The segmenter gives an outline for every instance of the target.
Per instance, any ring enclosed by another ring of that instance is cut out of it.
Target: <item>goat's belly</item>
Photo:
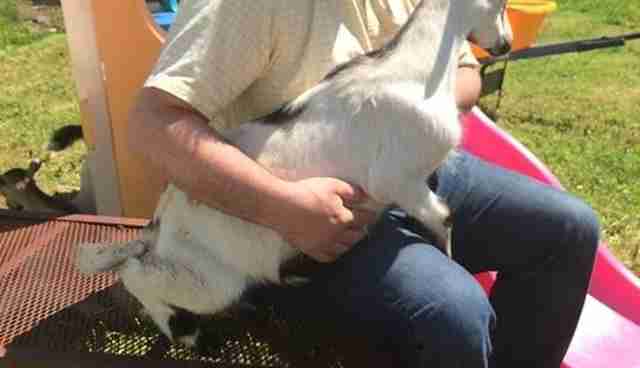
[[[192,246],[204,249],[208,256],[214,257],[216,261],[235,270],[248,277],[260,280],[265,279],[275,282],[279,282],[279,266],[286,260],[294,256],[297,252],[291,247],[274,231],[265,227],[248,222],[195,202],[188,199],[185,193],[170,185],[164,195],[168,198],[160,216],[161,232],[168,232],[167,236],[178,238],[180,243],[189,242]],[[159,252],[174,252],[174,249],[160,249]],[[159,245],[161,247],[171,247],[171,244]]]

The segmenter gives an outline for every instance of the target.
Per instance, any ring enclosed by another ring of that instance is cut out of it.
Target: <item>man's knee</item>
[[[391,348],[398,366],[423,367],[486,367],[492,350],[491,337],[496,321],[495,313],[480,285],[470,277],[454,279],[443,277],[442,285],[432,285],[436,292],[431,291],[421,295],[418,290],[403,297],[390,304],[381,317],[386,322],[376,321],[371,327],[377,326],[376,331],[371,331],[371,336],[382,333],[383,339],[378,342],[382,345],[376,344],[376,349],[381,350]]]
[[[600,238],[600,223],[597,215],[593,209],[582,200],[572,196],[569,196],[562,206],[562,211],[555,215],[561,218],[559,220],[562,225],[563,235],[562,233],[563,246],[560,250],[566,252],[567,257],[581,263],[591,267]]]

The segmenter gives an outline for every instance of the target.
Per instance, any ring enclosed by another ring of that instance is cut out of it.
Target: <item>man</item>
[[[146,158],[192,198],[230,214],[272,228],[309,257],[325,264],[307,288],[316,305],[327,309],[371,334],[379,347],[394,354],[400,367],[558,367],[568,346],[585,297],[599,235],[598,221],[591,208],[571,196],[495,167],[463,152],[449,160],[430,180],[430,184],[453,210],[453,262],[438,251],[401,211],[389,211],[366,238],[364,228],[376,221],[372,213],[352,208],[367,197],[361,190],[335,178],[313,178],[291,183],[274,176],[220,137],[219,130],[265,115],[310,88],[337,64],[381,45],[405,22],[417,0],[185,0],[163,51],[130,117],[130,147]],[[467,49],[462,51],[456,96],[462,110],[475,105],[481,85],[475,61]],[[497,269],[499,277],[489,301],[470,273]]]

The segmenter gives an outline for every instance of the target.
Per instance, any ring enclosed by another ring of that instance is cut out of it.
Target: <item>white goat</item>
[[[397,205],[432,231],[441,247],[448,245],[448,209],[426,185],[426,180],[459,143],[462,133],[454,96],[458,50],[469,34],[482,46],[500,53],[508,51],[511,38],[509,26],[503,18],[504,0],[425,0],[420,3],[406,24],[384,48],[356,58],[332,71],[322,82],[270,116],[222,133],[231,142],[260,164],[290,180],[319,176],[337,177],[362,187],[373,201],[366,206],[379,212],[389,205]],[[242,220],[189,200],[188,195],[170,184],[160,199],[153,219],[142,238],[122,245],[112,244],[105,246],[81,244],[76,265],[85,273],[116,271],[127,288],[142,303],[153,320],[169,338],[191,346],[197,342],[199,330],[190,314],[213,314],[229,306],[251,285],[261,282],[280,283],[280,265],[298,253],[272,230]],[[182,323],[192,321],[189,327]]]

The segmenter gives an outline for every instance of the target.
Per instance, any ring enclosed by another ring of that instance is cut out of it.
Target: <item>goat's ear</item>
[[[115,271],[125,262],[131,257],[135,257],[141,255],[147,251],[147,247],[145,242],[138,240],[134,240],[123,244],[105,243],[83,243],[78,245],[75,256],[75,264],[77,269],[84,274],[93,274],[102,272]]]

